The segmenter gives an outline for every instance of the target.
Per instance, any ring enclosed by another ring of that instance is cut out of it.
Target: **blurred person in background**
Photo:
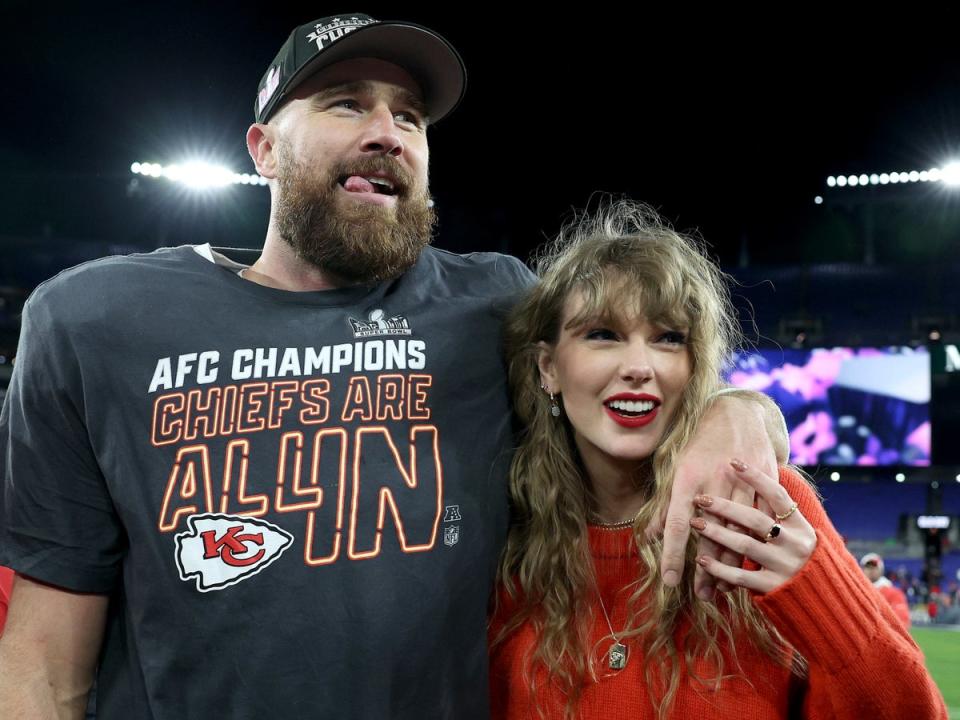
[[[908,602],[905,593],[894,585],[885,575],[885,568],[883,559],[879,554],[872,552],[864,555],[859,562],[864,573],[878,591],[891,607],[896,615],[907,628],[911,625]]]
[[[937,624],[950,625],[955,625],[960,624],[960,606],[958,606],[954,597],[948,592],[940,592],[935,595],[933,602],[936,606],[936,612],[935,616],[931,617],[931,621]]]

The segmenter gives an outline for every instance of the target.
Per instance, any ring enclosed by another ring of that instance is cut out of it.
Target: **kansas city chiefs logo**
[[[176,560],[181,580],[187,581],[195,577],[197,591],[205,592],[223,589],[257,574],[280,557],[293,541],[293,536],[275,525],[257,518],[219,514],[199,514],[188,517],[188,531],[176,535]]]

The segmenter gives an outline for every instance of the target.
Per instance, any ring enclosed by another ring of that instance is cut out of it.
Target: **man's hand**
[[[754,503],[755,491],[738,478],[730,465],[730,460],[739,459],[767,474],[777,477],[777,464],[788,461],[789,442],[783,417],[775,403],[762,393],[738,390],[719,395],[701,420],[695,436],[681,455],[674,480],[670,503],[665,516],[646,528],[648,536],[663,532],[663,551],[661,559],[661,574],[665,585],[674,586],[679,584],[684,569],[685,551],[690,531],[689,521],[695,515],[694,497],[700,493],[728,499],[733,502],[752,507]],[[740,559],[729,550],[723,550],[706,538],[700,537],[697,554],[719,559],[727,565],[739,565]],[[694,590],[701,599],[710,599],[714,592],[714,581],[699,565],[695,571]],[[760,509],[771,514],[765,502],[760,502]],[[730,590],[726,583],[719,583],[718,590]]]

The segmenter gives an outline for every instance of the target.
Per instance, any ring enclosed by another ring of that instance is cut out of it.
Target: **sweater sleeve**
[[[781,469],[780,480],[817,533],[817,548],[802,569],[791,580],[768,594],[755,596],[755,603],[793,647],[808,661],[808,674],[803,716],[812,720],[877,719],[946,720],[947,713],[943,698],[926,669],[922,653],[885,600],[868,581],[827,516],[817,496],[805,480],[791,470]]]

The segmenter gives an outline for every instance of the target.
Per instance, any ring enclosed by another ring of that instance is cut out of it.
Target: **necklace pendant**
[[[610,647],[608,651],[609,665],[610,669],[616,670],[620,670],[625,667],[627,660],[627,653],[625,645],[619,642],[614,642]]]

